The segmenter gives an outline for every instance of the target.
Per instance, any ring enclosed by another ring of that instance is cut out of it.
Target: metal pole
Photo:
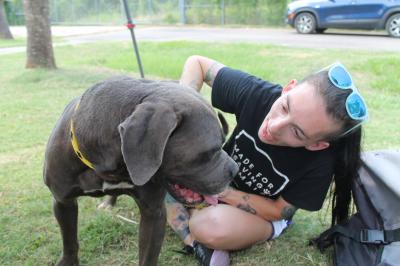
[[[57,0],[53,0],[53,8],[55,17],[55,21],[53,22],[58,23],[59,23],[59,14]]]
[[[220,4],[221,6],[220,5],[221,9],[221,25],[225,25],[225,1],[223,0],[221,0]]]
[[[74,12],[75,14],[74,9],[75,11],[74,6],[74,0],[71,0],[71,17],[69,18],[70,20],[72,17],[72,22],[75,22],[75,15]]]
[[[100,24],[100,19],[99,14],[100,16],[99,5],[98,0],[95,0],[95,8],[97,16],[96,18],[97,20],[97,24]]]
[[[127,27],[130,31],[132,39],[134,49],[136,56],[137,61],[140,72],[141,78],[144,78],[144,74],[141,61],[137,44],[133,28],[135,27],[135,24],[132,23],[132,21],[128,5],[126,0],[122,0],[127,20],[127,24],[126,25]]]
[[[154,13],[152,0],[147,0],[147,15],[153,15]]]
[[[185,0],[179,0],[179,3],[180,15],[181,22],[184,26],[186,23],[186,5]]]

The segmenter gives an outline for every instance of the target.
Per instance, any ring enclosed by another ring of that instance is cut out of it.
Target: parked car
[[[288,4],[287,17],[287,23],[294,27],[298,32],[303,34],[316,33],[322,33],[328,28],[359,29],[386,29],[390,36],[396,37],[400,37],[400,0],[297,0]]]

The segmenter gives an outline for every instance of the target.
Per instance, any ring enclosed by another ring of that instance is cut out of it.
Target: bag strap
[[[309,244],[315,246],[322,252],[328,247],[333,244],[333,240],[335,235],[339,234],[358,242],[364,244],[375,244],[379,245],[381,244],[385,245],[394,242],[400,241],[400,228],[392,230],[383,230],[363,229],[357,230],[348,228],[344,226],[340,225],[336,225],[321,233],[318,237],[314,239],[310,240]]]
[[[389,244],[393,242],[400,241],[400,228],[393,230],[386,230],[364,229],[356,230],[352,229],[339,225],[335,225],[330,232],[332,236],[337,233],[361,243],[368,244]]]
[[[383,230],[385,231],[385,235],[386,239],[388,242],[389,243],[400,241],[400,228],[392,230]]]

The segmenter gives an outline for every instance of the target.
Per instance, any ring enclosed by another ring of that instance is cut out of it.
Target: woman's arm
[[[200,91],[203,85],[203,82],[206,82],[211,88],[215,78],[219,70],[224,67],[224,65],[212,59],[203,56],[193,55],[186,60],[180,80],[180,84],[188,86]]]
[[[237,190],[229,189],[219,194],[219,200],[236,207],[258,216],[265,220],[270,221],[285,219],[291,219],[297,209],[296,207],[287,202],[281,197],[275,200],[270,199],[257,195],[244,192]]]

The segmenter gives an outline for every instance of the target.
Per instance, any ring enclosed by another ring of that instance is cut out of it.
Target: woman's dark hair
[[[338,132],[333,132],[323,138],[330,142],[330,146],[333,150],[335,155],[334,176],[334,185],[332,193],[332,225],[346,222],[349,216],[351,200],[351,185],[352,181],[358,174],[358,170],[360,166],[361,140],[362,136],[362,130],[361,126],[357,127],[353,130],[343,136],[343,132],[347,131],[361,122],[349,117],[346,110],[345,103],[348,96],[352,91],[350,90],[337,89],[329,79],[327,71],[322,71],[311,75],[300,82],[307,83],[313,86],[318,94],[322,96],[326,106],[326,113],[330,116],[342,126]]]

